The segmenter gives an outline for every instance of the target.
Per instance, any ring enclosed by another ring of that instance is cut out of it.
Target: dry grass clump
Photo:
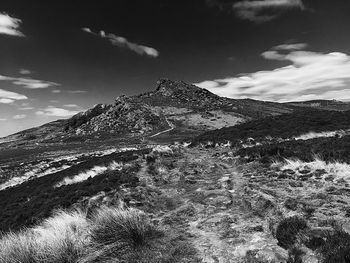
[[[321,263],[346,263],[350,262],[350,234],[340,229],[335,229],[337,230],[333,233],[327,235],[322,246],[317,250],[322,257]]]
[[[296,172],[304,170],[308,170],[312,173],[319,171],[324,171],[325,176],[330,175],[328,174],[334,175],[336,179],[350,180],[350,173],[349,175],[350,168],[350,164],[335,161],[331,162],[327,162],[315,156],[313,161],[309,162],[305,162],[297,159],[285,159],[284,163],[277,162],[273,162],[272,166],[281,168],[279,170],[292,170]]]
[[[137,262],[141,260],[144,254],[151,246],[152,241],[157,237],[161,237],[162,233],[153,226],[143,212],[135,209],[127,209],[105,208],[100,210],[99,210],[93,215],[92,220],[94,222],[90,230],[91,242],[89,252],[81,262],[109,262],[116,259],[120,260],[120,262]]]
[[[83,213],[79,211],[69,212],[58,211],[53,217],[46,220],[40,225],[31,229],[26,229],[19,233],[10,233],[2,237],[0,241],[0,262],[13,263],[40,263],[61,262],[66,263],[75,262],[83,253],[86,246],[89,241],[88,234],[88,223]]]
[[[296,241],[299,231],[307,229],[307,222],[302,218],[295,216],[287,218],[286,218],[279,223],[276,230],[276,238],[278,241],[278,245],[282,247],[283,248],[288,249],[292,248],[294,244]]]
[[[36,227],[25,229],[17,233],[10,233],[3,235],[0,239],[0,263],[75,263],[112,262],[135,263],[151,262],[168,263],[182,262],[183,259],[190,258],[188,262],[194,262],[195,252],[187,243],[170,234],[166,236],[152,224],[144,213],[136,209],[124,209],[101,207],[89,219],[82,211],[59,211]]]

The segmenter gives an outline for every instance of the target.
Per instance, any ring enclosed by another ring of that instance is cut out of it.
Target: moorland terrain
[[[161,79],[154,91],[134,96],[119,96],[112,105],[100,104],[67,120],[60,120],[21,132],[1,139],[0,150],[0,262],[179,262],[240,262],[245,263],[310,262],[339,263],[350,261],[350,103],[335,101],[317,101],[282,103],[265,102],[247,99],[239,100],[220,97],[198,87],[181,82]]]

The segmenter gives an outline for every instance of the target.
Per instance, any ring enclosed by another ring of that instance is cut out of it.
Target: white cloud
[[[63,107],[74,108],[80,108],[78,105],[74,104],[66,104],[62,106],[65,106]]]
[[[12,17],[7,14],[3,13],[0,13],[0,34],[2,34],[14,36],[18,36],[22,37],[25,35],[19,31],[19,27],[21,22],[23,22],[20,19]]]
[[[80,90],[69,90],[66,92],[73,94],[78,94],[85,93],[88,91]]]
[[[0,118],[0,121],[7,121],[7,119],[5,118]]]
[[[135,52],[140,55],[147,55],[147,56],[155,58],[159,56],[159,51],[151,47],[146,46],[137,44],[135,43],[129,42],[126,38],[112,34],[107,34],[103,31],[102,30],[98,33],[94,33],[91,29],[87,28],[82,28],[83,31],[100,37],[108,39],[112,44],[112,45],[131,50],[131,51]]]
[[[0,90],[0,103],[8,104],[13,102],[17,100],[23,100],[28,99],[25,95],[9,91],[1,89]]]
[[[57,89],[53,90],[52,89],[52,93],[56,93],[57,95],[57,93],[61,93],[61,90]]]
[[[17,120],[26,118],[28,116],[25,114],[18,114],[20,115],[15,115],[14,114],[13,119],[16,119]]]
[[[40,89],[47,88],[55,86],[60,86],[60,84],[53,82],[46,81],[33,79],[29,78],[24,78],[20,77],[20,78],[15,77],[11,77],[3,75],[0,75],[0,81],[8,81],[12,82],[12,84],[20,86],[23,86],[24,88],[33,89]]]
[[[237,16],[243,19],[258,23],[265,22],[273,19],[279,16],[281,12],[291,9],[298,9],[303,10],[304,6],[301,0],[244,0],[233,4],[233,8],[236,12]]]
[[[33,73],[29,70],[27,69],[26,69],[21,69],[20,68],[19,73],[23,75],[29,75]]]
[[[271,101],[277,101],[281,102],[320,99],[350,100],[350,56],[343,53],[336,52],[328,53],[320,53],[308,51],[293,50],[283,54],[275,50],[271,50],[261,54],[265,59],[274,60],[285,61],[290,63],[290,65],[272,70],[268,71],[260,71],[248,74],[242,74],[236,77],[221,79],[203,81],[197,85],[219,95],[234,98],[250,98]]]
[[[306,48],[309,46],[305,43],[291,43],[289,44],[282,44],[274,47],[273,49],[278,50],[301,50]]]
[[[37,115],[46,116],[64,117],[69,117],[78,113],[79,113],[79,111],[71,110],[67,110],[65,109],[52,106],[48,106],[47,108],[40,110],[36,112]]]
[[[19,110],[23,111],[32,110],[35,108],[33,107],[22,107],[17,110]]]

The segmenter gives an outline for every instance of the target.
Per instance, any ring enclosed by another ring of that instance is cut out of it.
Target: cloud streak
[[[159,51],[151,47],[146,46],[133,43],[127,40],[126,38],[112,34],[107,34],[103,31],[102,30],[98,33],[94,33],[90,28],[82,28],[83,31],[90,34],[101,37],[101,38],[108,39],[112,45],[117,46],[117,47],[130,50],[140,55],[145,55],[149,57],[155,58],[159,56]]]
[[[52,106],[48,106],[47,108],[43,109],[40,110],[36,112],[36,115],[42,116],[46,116],[63,117],[69,117],[79,113],[79,111],[73,110],[69,110]]]
[[[278,17],[281,13],[291,9],[298,9],[303,10],[304,6],[301,0],[254,0],[252,1],[248,0],[244,0],[233,4],[233,8],[239,18],[247,20],[257,23],[260,23],[269,21],[274,19]]]
[[[18,30],[22,21],[20,19],[12,17],[5,13],[0,13],[0,34],[9,35],[11,36],[24,37],[24,34]]]
[[[7,104],[9,104],[15,102],[17,100],[25,100],[29,98],[25,96],[25,95],[9,91],[1,89],[0,90],[0,103]]]
[[[15,77],[11,77],[3,75],[0,75],[0,81],[8,81],[12,82],[12,84],[20,86],[23,86],[24,88],[33,89],[42,89],[56,86],[60,86],[60,84],[53,82],[41,80],[34,79],[28,78],[18,77],[20,78]]]
[[[15,115],[14,114],[13,119],[18,120],[26,118],[28,116],[25,114],[17,114],[19,115]]]
[[[242,74],[236,77],[204,81],[197,85],[221,96],[236,98],[250,98],[271,101],[281,102],[320,99],[350,100],[350,56],[346,54],[338,52],[326,53],[321,53],[309,51],[295,50],[285,47],[283,53],[276,49],[281,49],[280,45],[279,48],[275,47],[271,50],[264,52],[262,55],[265,59],[289,62],[290,65],[269,71],[259,71],[254,73]]]
[[[218,6],[222,10],[233,10],[237,16],[241,19],[250,21],[256,23],[261,23],[269,21],[274,19],[278,17],[283,13],[290,10],[305,10],[302,0],[239,0],[241,1],[233,0],[207,0],[208,6]]]

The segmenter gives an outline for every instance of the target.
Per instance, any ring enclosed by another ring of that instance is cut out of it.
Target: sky
[[[111,103],[119,95],[132,95],[153,90],[159,78],[167,78],[195,84],[221,96],[236,98],[248,98],[280,102],[322,99],[350,101],[350,1],[346,0],[115,0],[62,0],[58,1],[38,0],[0,0],[0,137],[4,136],[57,119],[67,118],[98,103]]]

